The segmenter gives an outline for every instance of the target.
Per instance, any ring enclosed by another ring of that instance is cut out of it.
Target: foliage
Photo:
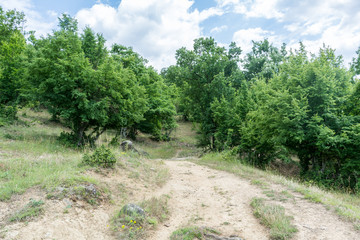
[[[99,166],[105,168],[113,168],[117,160],[115,156],[111,151],[108,147],[107,149],[104,145],[102,145],[96,149],[92,155],[84,154],[82,161],[83,164],[93,166]]]
[[[29,203],[23,208],[17,212],[12,215],[9,220],[12,222],[17,221],[27,221],[38,216],[44,212],[43,206],[44,204],[45,203],[41,200],[35,200],[31,199]]]
[[[285,57],[287,53],[285,44],[283,44],[280,50],[272,45],[268,40],[269,39],[264,39],[264,41],[253,41],[253,46],[251,52],[247,54],[244,63],[244,69],[245,69],[244,73],[247,80],[249,81],[257,77],[261,78],[268,79],[272,78],[279,70],[279,66]]]
[[[143,114],[143,118],[142,119],[127,127],[127,133],[131,138],[135,138],[138,130],[152,135],[155,140],[168,140],[172,130],[176,127],[175,117],[176,113],[174,103],[171,97],[171,88],[164,84],[162,77],[156,73],[154,69],[145,66],[146,62],[148,62],[130,48],[116,44],[114,44],[111,51],[113,59],[120,64],[126,69],[133,72],[137,81],[138,81],[140,86],[144,88],[146,97],[146,110]]]
[[[183,98],[179,103],[178,108],[180,108],[185,117],[201,124],[200,131],[202,135],[202,139],[201,143],[204,145],[210,145],[211,148],[216,148],[214,134],[216,127],[212,117],[212,110],[210,106],[214,100],[231,95],[232,90],[230,87],[230,76],[238,69],[237,65],[241,51],[233,42],[228,51],[224,48],[217,45],[213,38],[199,38],[194,41],[193,50],[188,50],[184,48],[178,49],[176,55],[177,63],[176,67],[171,67],[167,70],[163,71],[163,75],[168,78],[167,82],[172,83],[181,89],[179,92],[181,98]]]
[[[17,112],[17,108],[14,106],[0,105],[0,127],[6,124],[8,124],[13,123],[16,119],[17,121],[17,115],[16,117]]]
[[[22,27],[25,21],[24,18],[24,14],[14,10],[4,11],[0,5],[0,125],[4,125],[5,122],[12,122],[15,118],[17,109],[16,106],[20,99],[20,90],[24,83],[25,69],[23,66],[23,56],[26,45]]]

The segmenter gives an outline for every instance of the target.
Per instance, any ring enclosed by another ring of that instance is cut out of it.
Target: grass
[[[0,128],[0,160],[0,201],[8,200],[14,194],[21,194],[31,187],[36,186],[47,188],[53,187],[65,183],[69,184],[77,182],[91,182],[94,181],[82,175],[86,168],[78,166],[82,156],[81,152],[63,147],[56,140],[56,134],[62,131],[61,127],[49,126],[37,122],[35,123],[28,123],[32,126],[21,125],[4,127]],[[17,140],[9,139],[7,135],[16,136]]]
[[[67,131],[67,129],[56,123],[49,121],[50,115],[46,112],[36,112],[26,109],[19,113],[20,121],[13,125],[2,127],[0,129],[0,201],[9,200],[13,194],[21,194],[31,187],[38,186],[50,190],[63,185],[67,187],[74,186],[84,183],[100,184],[94,179],[85,172],[90,169],[98,169],[85,166],[80,164],[84,153],[91,153],[94,151],[90,149],[81,150],[68,148],[60,144],[56,139],[62,131]],[[169,176],[169,172],[161,161],[150,161],[141,159],[139,155],[135,153],[125,153],[118,147],[111,147],[118,160],[116,165],[134,179],[138,179],[146,181],[148,185],[161,186],[165,183]],[[172,143],[161,143],[156,145],[159,149],[155,149],[154,153],[161,148],[168,148],[171,154],[165,154],[160,150],[157,157],[155,154],[152,158],[157,158],[161,155],[165,158],[174,154],[175,150],[169,145]],[[107,144],[114,134],[110,131],[99,138],[97,145]]]
[[[229,172],[246,179],[250,180],[253,184],[258,185],[259,178],[263,182],[271,182],[285,186],[289,190],[281,194],[286,198],[290,198],[292,195],[289,191],[301,193],[304,197],[310,201],[323,204],[326,208],[330,209],[340,216],[347,220],[351,221],[357,230],[360,225],[360,195],[352,195],[340,192],[323,190],[316,186],[312,186],[308,184],[303,184],[295,180],[290,179],[280,175],[277,175],[270,171],[261,170],[244,164],[235,157],[232,157],[225,153],[210,153],[203,156],[200,160],[192,160],[196,163],[210,167],[215,169]]]
[[[209,239],[205,237],[208,234],[219,234],[219,232],[218,231],[211,228],[200,227],[192,226],[188,226],[190,227],[185,227],[177,230],[173,232],[171,236],[170,235],[170,240],[190,240],[197,239],[202,240]]]
[[[44,203],[44,202],[40,200],[38,201],[34,200],[30,200],[30,201],[27,205],[17,212],[12,215],[9,220],[10,221],[12,222],[17,221],[28,221],[42,214],[44,211],[43,207]]]
[[[196,138],[197,134],[193,131],[193,127],[192,123],[188,122],[178,122],[178,126],[176,130],[171,134],[171,141],[167,142],[160,142],[152,141],[148,135],[144,134],[140,134],[136,143],[140,150],[144,151],[148,153],[151,159],[168,159],[176,157],[188,157],[200,155],[201,149],[196,147]]]
[[[114,232],[115,232],[119,239],[145,239],[148,231],[156,228],[158,224],[168,219],[169,212],[167,202],[169,197],[167,195],[163,195],[158,198],[153,198],[146,200],[139,204],[146,214],[145,215],[135,214],[130,214],[120,210],[112,220],[112,228]]]
[[[277,240],[284,240],[291,239],[294,233],[298,231],[295,226],[291,225],[291,217],[285,215],[285,209],[279,205],[267,204],[265,203],[264,199],[258,198],[252,198],[251,204],[255,216],[260,219],[261,223],[268,227],[270,230],[270,238]]]

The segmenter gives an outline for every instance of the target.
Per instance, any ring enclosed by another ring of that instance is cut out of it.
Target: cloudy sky
[[[276,46],[280,46],[284,41],[289,47],[298,48],[298,42],[302,41],[310,52],[316,53],[323,44],[329,45],[345,58],[346,65],[355,56],[355,52],[360,45],[360,0],[303,0],[299,1],[287,0],[59,0],[0,0],[0,5],[5,9],[16,9],[25,13],[27,18],[26,30],[35,30],[38,36],[45,35],[57,27],[57,18],[62,13],[66,12],[78,19],[80,30],[87,25],[96,31],[102,33],[107,40],[108,47],[113,43],[131,46],[149,61],[157,70],[175,63],[175,51],[183,46],[191,48],[194,39],[203,36],[212,36],[220,44],[226,46],[234,40],[242,49],[244,53],[250,52],[252,44],[251,39],[256,41],[267,38]]]

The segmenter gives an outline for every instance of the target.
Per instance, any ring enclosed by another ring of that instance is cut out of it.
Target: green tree
[[[171,132],[176,126],[175,118],[176,112],[175,106],[172,97],[171,88],[165,84],[161,76],[151,67],[146,67],[147,60],[143,58],[131,48],[116,44],[115,43],[112,47],[111,53],[114,60],[121,64],[124,68],[133,72],[138,82],[145,90],[147,100],[146,102],[147,110],[144,114],[144,119],[128,128],[127,129],[127,133],[131,138],[135,138],[139,130],[152,135],[155,140],[168,140]]]
[[[192,120],[201,124],[200,130],[202,134],[201,143],[216,149],[215,140],[216,125],[212,116],[211,103],[216,99],[220,99],[224,96],[231,96],[231,90],[229,77],[238,69],[237,65],[241,51],[233,42],[228,52],[224,47],[219,47],[213,38],[199,38],[194,41],[194,50],[188,50],[184,48],[179,49],[176,54],[177,66],[181,68],[182,78],[182,96],[186,96],[187,100],[186,105],[188,107],[187,111],[191,117]]]
[[[78,146],[82,146],[87,143],[93,144],[96,139],[108,128],[118,128],[131,125],[141,120],[146,109],[144,88],[140,87],[132,71],[127,70],[108,56],[97,69],[93,69],[85,55],[81,39],[78,35],[76,20],[65,14],[59,21],[60,30],[54,32],[46,38],[38,41],[34,47],[38,48],[37,55],[32,63],[30,76],[33,83],[37,88],[37,93],[41,101],[49,110],[52,115],[61,119],[71,128],[73,137],[76,141]]]
[[[25,39],[23,35],[23,31],[22,26],[25,21],[24,18],[24,14],[14,10],[4,11],[0,6],[0,125],[2,125],[6,122],[10,122],[16,119],[17,105],[20,100],[20,91],[24,84],[24,78],[25,72],[23,67],[24,63],[24,52],[26,45]]]
[[[253,41],[252,51],[246,55],[244,62],[245,76],[248,81],[256,77],[261,77],[266,79],[270,79],[274,74],[278,72],[278,68],[280,64],[283,60],[287,53],[286,51],[286,47],[285,43],[280,50],[272,45],[266,38],[265,40],[256,42],[257,41]]]
[[[81,35],[82,47],[83,50],[86,58],[88,58],[94,69],[97,69],[99,65],[101,65],[104,61],[107,55],[107,50],[105,46],[105,42],[106,42],[103,36],[99,33],[95,35],[95,34],[90,27],[86,27]]]

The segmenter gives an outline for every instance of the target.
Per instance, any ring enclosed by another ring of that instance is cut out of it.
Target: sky
[[[86,26],[90,26],[95,32],[102,33],[107,40],[108,48],[114,43],[130,46],[144,57],[149,60],[149,64],[160,70],[176,63],[175,56],[176,50],[182,47],[192,48],[193,40],[200,37],[213,37],[219,45],[227,47],[231,42],[236,42],[243,51],[243,55],[251,51],[252,40],[259,41],[267,38],[275,46],[279,47],[285,42],[289,48],[297,49],[300,41],[304,43],[307,49],[313,53],[317,53],[324,44],[336,50],[336,54],[344,56],[345,67],[351,61],[360,45],[360,0],[303,0],[299,1],[289,0],[60,0],[0,0],[0,5],[4,9],[16,9],[25,13],[27,21],[25,25],[27,31],[35,30],[38,37],[45,36],[57,28],[58,18],[63,13],[67,13],[77,19],[81,30]]]

